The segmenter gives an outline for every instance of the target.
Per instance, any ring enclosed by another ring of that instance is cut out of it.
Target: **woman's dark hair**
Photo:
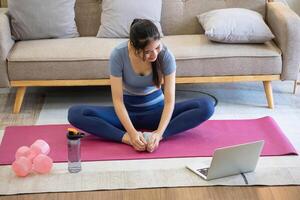
[[[159,40],[160,38],[160,34],[156,26],[151,20],[143,19],[134,19],[130,27],[130,32],[129,37],[131,45],[135,48],[137,54],[141,51],[144,51],[144,48],[152,41]],[[157,86],[155,87],[160,87],[162,80],[162,71],[160,63],[159,55],[158,55],[156,60],[155,61],[151,63],[152,67],[153,79],[153,83]]]

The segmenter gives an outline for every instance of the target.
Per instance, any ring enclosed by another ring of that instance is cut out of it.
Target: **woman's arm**
[[[122,78],[120,77],[110,76],[111,87],[113,104],[117,115],[122,124],[130,136],[132,136],[132,134],[136,133],[136,130],[133,125],[130,119],[127,111],[123,102],[123,95],[122,82]]]
[[[129,135],[131,142],[133,146],[136,150],[144,150],[145,148],[145,142],[144,138],[141,138],[141,134],[135,129],[130,119],[126,108],[123,102],[123,97],[122,78],[120,77],[116,77],[111,75],[110,77],[110,81],[112,94],[112,98],[114,106],[115,111],[119,119]]]
[[[172,73],[164,77],[164,94],[165,98],[164,103],[164,107],[159,125],[157,131],[156,129],[156,133],[160,134],[162,136],[170,121],[171,117],[173,113],[175,102],[175,81],[176,77],[175,72]]]
[[[175,72],[172,73],[164,77],[164,96],[165,94],[164,106],[162,114],[158,128],[153,133],[148,143],[147,147],[147,151],[152,152],[158,147],[159,143],[162,138],[163,134],[169,123],[173,113],[175,102]]]

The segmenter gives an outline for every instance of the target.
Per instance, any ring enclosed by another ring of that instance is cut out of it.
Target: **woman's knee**
[[[201,113],[201,116],[206,119],[209,119],[213,114],[215,109],[214,104],[215,103],[211,100],[207,98],[200,98],[202,99],[197,99],[198,110],[199,109]]]
[[[75,105],[77,106],[73,106],[69,108],[68,113],[68,117],[67,115],[69,123],[73,125],[78,123],[80,120],[82,113],[82,109],[83,111],[84,106],[80,105]]]

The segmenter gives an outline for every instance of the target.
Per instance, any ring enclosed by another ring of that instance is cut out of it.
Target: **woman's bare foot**
[[[123,143],[130,145],[132,145],[130,139],[129,134],[126,132],[123,137],[122,140]]]
[[[152,152],[156,150],[158,148],[159,144],[159,143],[162,139],[162,138],[159,134],[153,133],[148,140],[147,149],[147,151],[151,153]]]

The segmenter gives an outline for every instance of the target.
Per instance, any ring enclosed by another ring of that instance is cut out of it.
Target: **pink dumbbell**
[[[12,167],[13,170],[17,176],[19,176],[23,177],[28,175],[31,171],[32,167],[32,163],[30,159],[26,157],[20,156],[22,157],[20,157],[16,160],[13,162]]]
[[[20,157],[29,157],[31,153],[31,151],[29,147],[25,146],[22,146],[18,148],[15,154],[15,158],[18,159]]]
[[[41,174],[48,173],[52,168],[53,164],[53,160],[49,157],[46,155],[50,152],[50,148],[48,144],[48,143],[43,140],[36,140],[30,147],[30,148],[26,146],[21,146],[21,147],[17,149],[15,156],[16,159],[12,165],[13,170],[17,176],[26,176],[32,171],[34,171]]]
[[[30,147],[30,149],[38,154],[43,153],[41,154],[48,155],[50,151],[50,147],[48,143],[46,141],[39,139],[35,141]]]
[[[48,156],[43,154],[40,154],[34,158],[33,161],[33,169],[32,167],[33,171],[34,171],[38,173],[44,174],[49,172],[52,168],[53,164],[53,160],[49,157]]]

